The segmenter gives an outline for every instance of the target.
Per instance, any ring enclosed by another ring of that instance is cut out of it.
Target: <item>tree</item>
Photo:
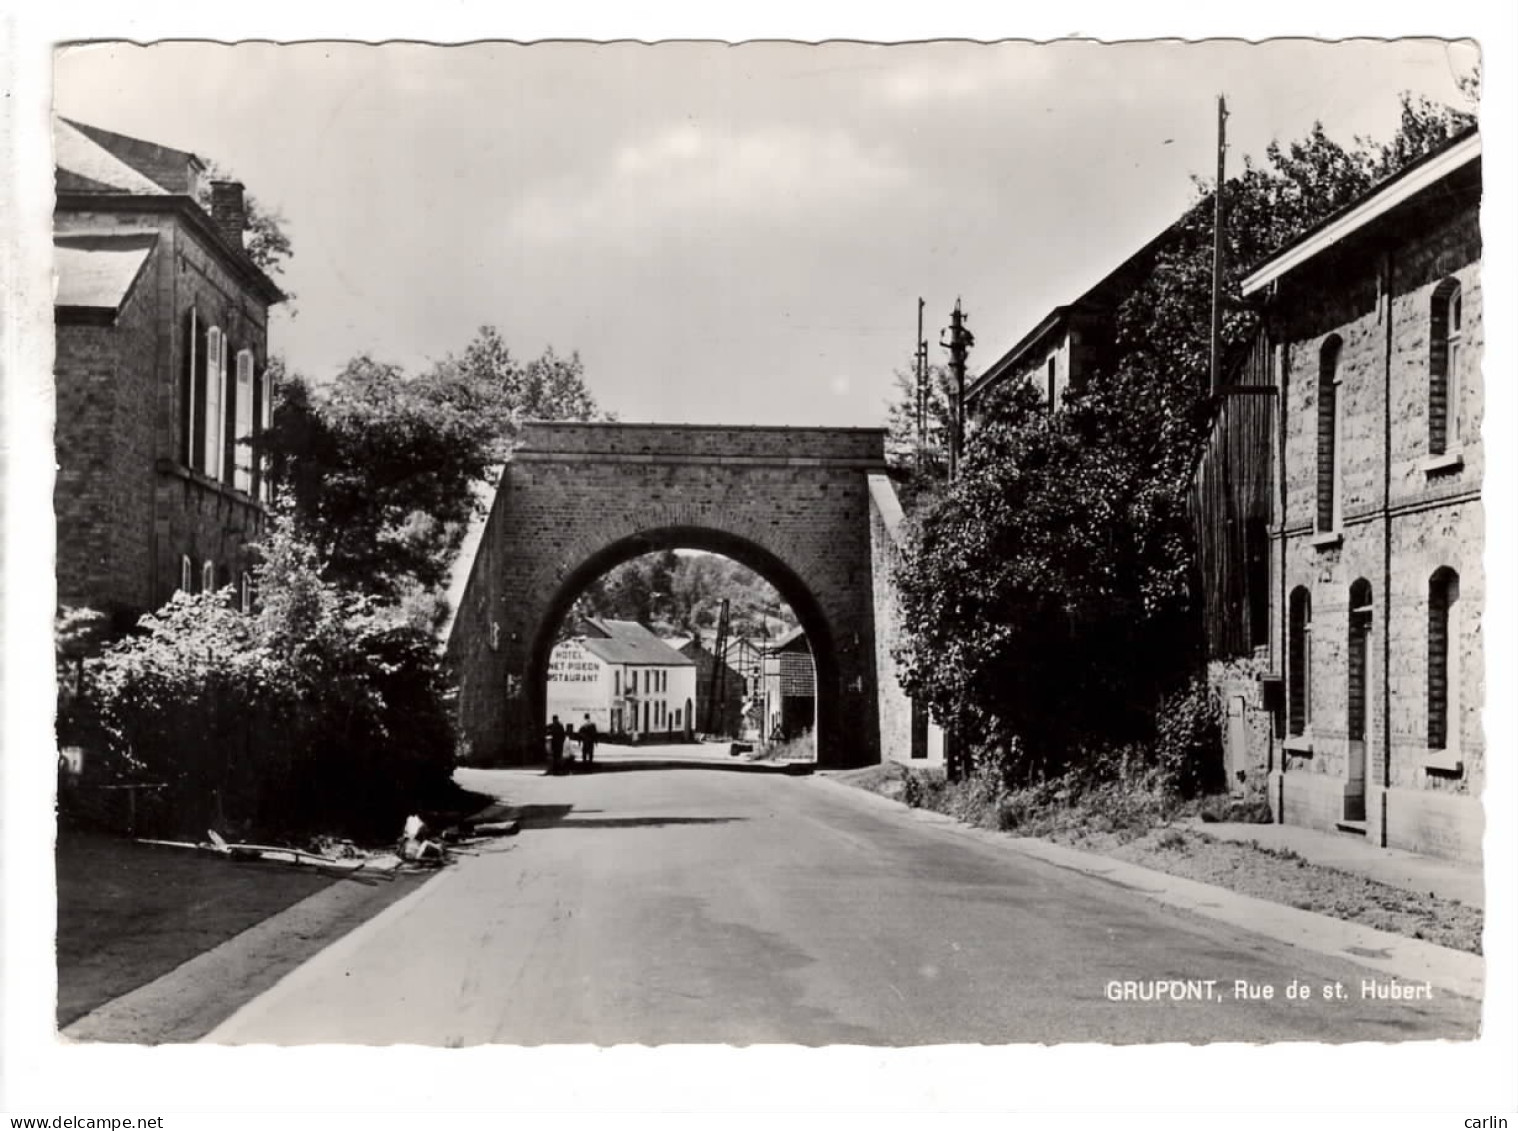
[[[589,616],[639,621],[667,634],[711,633],[717,628],[722,600],[729,601],[731,635],[758,637],[778,625],[795,626],[795,617],[787,604],[769,583],[741,563],[717,554],[680,554],[670,550],[637,557],[612,569],[590,584],[577,600],[572,617]]]
[[[920,496],[930,496],[947,482],[949,437],[951,431],[952,379],[946,366],[929,363],[927,370],[926,436],[919,438],[917,420],[917,380],[914,367],[897,369],[893,375],[893,398],[887,403],[886,460],[898,477],[904,506],[911,510]]]
[[[491,454],[496,463],[504,460],[523,422],[531,420],[580,420],[612,419],[599,411],[595,398],[585,383],[583,365],[577,352],[561,359],[550,346],[539,358],[523,363],[514,358],[499,331],[491,325],[482,326],[460,356],[450,355],[434,367],[429,378],[443,387],[452,388],[472,409],[488,417],[495,437]]]
[[[271,359],[276,401],[272,428],[263,441],[278,494],[289,507],[295,528],[316,548],[325,578],[389,600],[406,600],[418,621],[440,622],[446,612],[432,594],[444,585],[469,521],[481,505],[480,492],[508,454],[524,419],[591,419],[598,413],[577,354],[562,360],[551,349],[526,365],[514,361],[496,329],[484,327],[459,358],[450,357],[415,376],[363,354],[350,360],[331,383],[319,387]]]
[[[261,269],[271,276],[277,277],[283,274],[284,264],[293,255],[293,246],[285,230],[287,220],[278,207],[265,207],[252,193],[245,193],[243,201],[245,213],[245,250],[250,259]],[[211,209],[211,185],[214,181],[241,180],[212,160],[206,163],[206,175],[200,182],[196,199],[202,208],[209,213]]]
[[[442,585],[475,504],[472,487],[485,479],[493,458],[496,435],[489,416],[475,413],[456,387],[428,377],[408,378],[399,368],[362,355],[349,361],[330,386],[318,390],[300,376],[275,368],[276,410],[265,442],[279,496],[290,508],[295,527],[315,546],[325,577],[354,589],[394,599],[413,582],[429,589]]]
[[[1209,422],[1210,307],[1213,212],[1210,186],[1198,185],[1197,202],[1172,228],[1153,268],[1115,313],[1115,360],[1067,393],[1058,412],[1043,411],[1028,385],[1008,390],[989,404],[956,482],[918,516],[899,577],[905,633],[900,652],[905,688],[1009,776],[1046,774],[1110,746],[1152,739],[1156,706],[1190,679],[1201,656],[1186,505],[1190,474]],[[1360,141],[1347,149],[1317,127],[1296,143],[1269,146],[1264,163],[1246,162],[1241,174],[1223,186],[1226,216],[1223,339],[1225,350],[1250,339],[1258,318],[1240,299],[1239,280],[1250,267],[1370,188],[1376,180],[1461,128],[1461,117],[1403,97],[1403,127],[1386,147]]]

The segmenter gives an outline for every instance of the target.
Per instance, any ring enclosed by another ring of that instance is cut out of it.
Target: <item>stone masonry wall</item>
[[[1284,588],[1273,588],[1272,637],[1275,671],[1286,671],[1284,608],[1297,586],[1311,593],[1308,735],[1282,751],[1286,779],[1277,788],[1288,821],[1332,829],[1345,814],[1336,804],[1348,775],[1348,666],[1350,586],[1363,580],[1371,593],[1365,780],[1368,834],[1389,845],[1458,856],[1479,854],[1480,809],[1475,802],[1483,781],[1484,747],[1480,726],[1484,673],[1481,625],[1483,520],[1481,506],[1483,392],[1479,365],[1483,332],[1478,215],[1474,203],[1421,226],[1403,220],[1391,250],[1360,245],[1332,250],[1288,280],[1276,310],[1277,359],[1284,385],[1285,550],[1273,567],[1286,573]],[[1455,569],[1460,579],[1461,639],[1451,642],[1451,660],[1462,665],[1457,759],[1427,749],[1429,580],[1441,566]],[[1465,318],[1459,379],[1463,441],[1452,457],[1434,458],[1429,451],[1429,339],[1434,288],[1447,277],[1460,281]],[[1338,368],[1343,419],[1339,457],[1343,520],[1329,537],[1316,531],[1318,365],[1323,342],[1334,332],[1343,339]],[[1310,788],[1300,774],[1322,776]],[[1466,817],[1452,817],[1463,797]]]
[[[883,433],[878,430],[683,427],[667,425],[533,424],[502,478],[450,639],[450,655],[460,679],[460,718],[474,761],[523,761],[538,757],[542,665],[554,626],[586,584],[617,562],[652,550],[680,546],[727,554],[755,569],[777,588],[799,617],[817,660],[819,749],[824,759],[847,765],[878,760],[879,733],[873,698],[876,683],[867,472],[883,469]]]

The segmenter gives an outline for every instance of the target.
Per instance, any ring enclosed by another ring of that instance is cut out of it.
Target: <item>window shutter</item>
[[[224,332],[221,339],[218,376],[221,404],[218,420],[219,431],[214,476],[218,481],[227,481],[230,476],[232,429],[231,419],[235,409],[235,394],[229,379],[229,336]]]
[[[1429,453],[1435,455],[1444,454],[1447,449],[1448,435],[1449,351],[1449,321],[1450,303],[1449,296],[1440,289],[1435,292],[1431,308],[1429,374]]]
[[[1320,532],[1333,530],[1334,526],[1334,496],[1337,474],[1336,465],[1336,441],[1337,391],[1333,378],[1332,370],[1325,367],[1325,371],[1320,378],[1318,394],[1317,439],[1317,528]]]
[[[205,326],[196,316],[197,329],[195,337],[194,364],[191,401],[192,407],[191,440],[189,464],[192,468],[203,471],[205,467],[205,402],[207,394],[208,355],[213,341],[212,335],[215,328]]]
[[[184,360],[181,383],[179,423],[179,460],[186,466],[193,466],[195,447],[195,423],[197,402],[197,363],[201,352],[200,327],[196,312],[193,307],[186,312],[184,335]]]
[[[1449,588],[1447,579],[1437,574],[1430,584],[1429,593],[1427,674],[1428,724],[1427,744],[1430,749],[1442,750],[1446,748],[1448,736]]]
[[[213,478],[220,478],[219,454],[221,441],[222,397],[222,334],[219,327],[211,326],[207,332],[204,409],[202,416],[202,445],[200,471]]]
[[[1308,626],[1310,618],[1310,598],[1304,589],[1296,589],[1292,595],[1290,605],[1288,672],[1288,732],[1293,735],[1305,734],[1306,712],[1306,674],[1308,659]]]
[[[236,394],[233,432],[234,458],[234,488],[250,494],[253,488],[252,438],[254,414],[254,395],[253,362],[251,351],[243,349],[236,354]]]

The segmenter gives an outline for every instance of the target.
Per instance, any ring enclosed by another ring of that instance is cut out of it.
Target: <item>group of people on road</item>
[[[567,726],[562,723],[557,715],[552,716],[552,720],[547,729],[549,748],[549,774],[564,772],[566,743],[578,739],[583,768],[588,771],[593,763],[598,731],[588,712],[577,732],[572,723]]]

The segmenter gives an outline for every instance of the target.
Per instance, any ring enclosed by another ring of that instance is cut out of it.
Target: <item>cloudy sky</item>
[[[1193,196],[1192,176],[1212,171],[1216,94],[1227,94],[1232,164],[1321,120],[1335,137],[1390,134],[1402,89],[1456,102],[1455,79],[1476,61],[1474,48],[1428,40],[1104,45],[1094,43],[754,44],[349,45],[98,45],[68,49],[57,58],[56,108],[69,117],[196,152],[235,172],[260,200],[283,211],[296,252],[283,279],[299,301],[275,323],[271,344],[297,368],[322,379],[360,350],[413,367],[462,348],[480,324],[498,325],[519,355],[578,350],[599,400],[626,420],[870,425],[882,422],[893,370],[909,363],[919,294],[925,298],[932,355],[956,297],[962,297],[978,340],[971,371],[985,367],[1053,306],[1074,297],[1178,214]]]

